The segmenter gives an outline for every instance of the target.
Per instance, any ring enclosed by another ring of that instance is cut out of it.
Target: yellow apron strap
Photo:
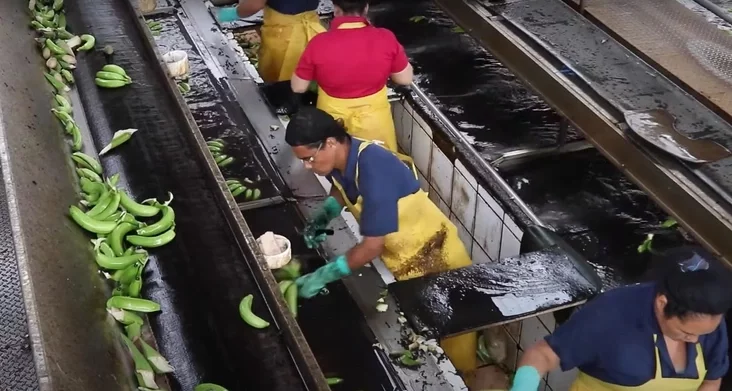
[[[396,156],[399,160],[403,162],[409,167],[413,174],[415,179],[418,179],[417,170],[413,160],[410,156],[389,150],[392,154]],[[359,151],[358,152],[359,156],[362,151],[370,144],[379,144],[371,141],[356,137],[353,138],[362,142],[359,147]],[[356,173],[355,178],[357,184],[358,174],[358,163],[356,166]]]

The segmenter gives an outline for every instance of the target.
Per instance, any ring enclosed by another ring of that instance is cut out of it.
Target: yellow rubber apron
[[[355,137],[375,142],[394,152],[398,151],[395,128],[391,112],[391,106],[388,100],[386,85],[381,90],[371,95],[358,98],[352,98],[344,99],[332,97],[318,87],[318,97],[316,107],[328,113],[336,119],[342,119],[349,134]],[[367,27],[362,21],[339,24],[338,29],[354,29]]]
[[[623,386],[610,384],[597,379],[581,372],[569,391],[623,391],[627,390],[640,391],[697,391],[703,382],[707,372],[701,346],[698,342],[695,347],[697,353],[695,363],[698,375],[697,379],[671,378],[663,378],[662,374],[659,351],[655,344],[658,336],[654,334],[654,344],[656,364],[656,369],[654,378],[639,386]]]
[[[320,19],[316,11],[309,11],[293,15],[282,14],[269,7],[265,7],[263,21],[260,34],[262,42],[259,51],[258,71],[264,82],[274,82],[290,80],[295,70],[301,56],[307,44],[315,35],[326,31],[320,22]]]
[[[382,260],[398,281],[468,266],[472,263],[470,257],[458,236],[456,227],[438,208],[428,197],[426,192],[420,189],[415,193],[402,198],[398,202],[398,231],[385,236],[385,249],[381,256]],[[477,334],[472,332],[441,340],[441,346],[457,369],[467,377],[471,376],[477,365],[476,351],[477,347]],[[332,183],[341,193],[348,209],[360,223],[363,197],[359,196],[355,204],[351,203],[341,184],[335,178]],[[405,155],[394,153],[411,168],[416,175],[416,169],[411,158]],[[370,144],[369,142],[363,142],[359,145],[358,155]],[[359,167],[357,160],[355,172],[355,183],[358,184]]]

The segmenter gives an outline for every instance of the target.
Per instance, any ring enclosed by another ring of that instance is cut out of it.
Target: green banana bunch
[[[99,71],[96,74],[95,82],[97,86],[104,88],[119,88],[132,83],[132,79],[128,76],[123,68],[113,64],[107,64]],[[52,47],[50,51],[54,51]]]

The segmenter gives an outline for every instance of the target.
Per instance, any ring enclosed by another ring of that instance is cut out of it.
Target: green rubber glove
[[[239,19],[238,14],[236,10],[236,6],[232,7],[218,8],[216,15],[217,19],[221,22],[233,22]]]
[[[521,366],[516,372],[514,376],[512,388],[511,386],[510,391],[537,391],[540,384],[541,377],[536,368],[529,366]]]
[[[327,198],[322,207],[311,221],[306,226],[303,235],[306,246],[311,249],[318,247],[323,242],[327,239],[327,234],[322,232],[329,224],[332,220],[339,216],[343,208],[341,204],[333,197],[331,196]]]
[[[319,268],[315,272],[310,273],[298,278],[296,281],[298,288],[299,296],[305,298],[310,298],[318,294],[327,284],[338,280],[351,274],[345,255],[340,255],[325,265]]]

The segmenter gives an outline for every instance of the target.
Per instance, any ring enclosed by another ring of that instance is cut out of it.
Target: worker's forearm
[[[716,379],[718,380],[705,380],[699,388],[698,391],[719,391],[721,387],[721,379]]]
[[[335,185],[332,185],[329,195],[336,199],[341,206],[345,206],[345,202],[342,194]]]
[[[347,260],[350,270],[355,270],[363,266],[380,256],[383,251],[384,246],[383,238],[365,237],[363,241],[349,250],[346,255]]]
[[[531,347],[527,349],[519,361],[518,367],[525,366],[530,366],[535,368],[539,373],[542,376],[559,367],[560,362],[559,358],[545,340],[542,340]]]
[[[253,15],[258,12],[264,8],[266,4],[266,0],[240,0],[237,6],[237,13],[240,18],[245,18]]]

